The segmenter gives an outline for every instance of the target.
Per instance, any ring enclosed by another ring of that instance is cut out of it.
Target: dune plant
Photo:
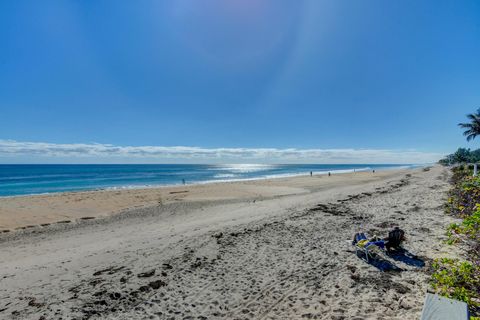
[[[469,170],[462,167],[453,169],[453,175],[451,180],[452,186],[446,204],[446,212],[462,219],[461,222],[449,224],[447,230],[448,239],[447,244],[461,244],[468,252],[467,261],[446,258],[438,259],[433,263],[432,286],[437,293],[455,299],[463,301],[467,303],[473,316],[471,320],[480,315],[480,177],[471,177]]]
[[[456,170],[452,178],[453,187],[450,191],[446,206],[447,212],[448,213],[461,217],[466,217],[472,215],[477,208],[476,206],[480,203],[480,177],[472,177],[464,174],[463,171]]]
[[[461,261],[457,259],[441,258],[434,261],[433,265],[434,272],[432,276],[432,287],[440,294],[447,297],[466,302],[472,310],[477,310],[480,308],[479,290],[480,280],[480,267],[477,265],[467,261]]]

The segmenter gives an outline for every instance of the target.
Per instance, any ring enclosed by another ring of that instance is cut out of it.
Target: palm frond
[[[463,133],[464,137],[465,135],[468,142],[476,138],[476,136],[480,135],[480,107],[475,113],[467,114],[467,118],[471,121],[467,123],[459,123],[458,126],[464,129],[466,129]]]
[[[471,133],[473,134],[466,135],[467,142],[468,141],[470,141],[475,139],[477,135],[478,134]]]
[[[460,123],[457,125],[463,128],[471,128],[472,126],[472,124],[470,123]]]

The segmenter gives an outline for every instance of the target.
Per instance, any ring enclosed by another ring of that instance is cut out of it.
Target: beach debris
[[[148,284],[151,288],[155,290],[159,289],[159,288],[167,285],[167,283],[161,280],[155,280],[157,281],[153,281]]]
[[[415,204],[411,209],[408,210],[411,212],[416,212],[420,211],[421,208],[419,206]]]
[[[139,291],[143,292],[147,292],[151,290],[151,287],[146,285],[142,286],[139,288]]]
[[[324,204],[319,204],[315,207],[308,210],[311,211],[322,211],[322,212],[331,214],[336,216],[340,215],[344,215],[348,213],[349,212],[345,210],[341,210],[339,205],[331,204],[330,203],[326,205]]]
[[[95,278],[97,279],[94,279],[88,283],[92,286],[95,286],[100,283],[105,281],[106,280],[99,278]]]
[[[28,305],[32,307],[35,307],[39,308],[44,306],[46,304],[38,302],[36,299],[37,298],[32,297],[30,298],[29,299]]]
[[[357,273],[352,273],[350,276],[351,279],[357,282],[358,281],[360,280],[360,275]]]
[[[103,296],[106,292],[106,290],[103,290],[101,291],[96,292],[92,295],[96,297]]]
[[[104,306],[109,304],[105,301],[107,300],[98,300],[94,302],[94,304],[98,305],[102,305]]]
[[[182,190],[184,191],[171,191],[170,194],[176,194],[183,193],[187,193],[190,191],[186,190]]]
[[[194,269],[195,269],[201,266],[202,264],[202,262],[200,258],[196,258],[198,259],[192,264],[191,263],[191,268]]]
[[[163,268],[168,270],[169,269],[173,269],[173,265],[172,267],[171,265],[167,263],[163,263],[162,266]]]
[[[93,276],[98,276],[103,274],[104,273],[113,274],[125,268],[124,266],[117,267],[113,266],[110,267],[102,270],[96,271],[97,272],[93,273]]]
[[[71,220],[60,220],[62,221],[58,221],[55,223],[60,224],[64,224],[71,223]]]
[[[139,273],[137,276],[140,278],[144,278],[153,276],[155,273],[155,269],[150,269],[152,270],[149,270],[145,272]]]
[[[218,232],[220,233],[217,233],[211,236],[217,239],[219,239],[223,237],[223,232]]]
[[[355,273],[357,270],[357,268],[353,265],[347,265],[346,267],[351,273]]]
[[[110,293],[109,297],[111,298],[109,299],[116,300],[117,300],[121,298],[121,294],[118,292],[112,292],[114,293]]]

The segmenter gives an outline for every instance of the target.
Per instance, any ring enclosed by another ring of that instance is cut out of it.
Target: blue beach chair
[[[385,246],[385,242],[383,240],[373,241],[369,241],[365,233],[356,233],[351,244],[355,246],[356,253],[358,257],[360,252],[364,256],[368,264],[370,259],[375,259],[379,258],[378,253],[378,249],[384,250]]]

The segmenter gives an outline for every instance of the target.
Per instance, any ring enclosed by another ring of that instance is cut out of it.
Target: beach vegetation
[[[471,319],[480,316],[480,177],[471,177],[471,168],[460,166],[452,168],[453,174],[451,180],[452,187],[449,192],[445,207],[447,213],[460,219],[458,222],[450,224],[447,228],[448,244],[453,245],[460,245],[466,249],[467,255],[465,260],[454,259],[450,258],[442,258],[435,260],[433,264],[432,285],[433,289],[439,294],[451,298],[466,302],[469,306],[472,315]]]
[[[475,310],[480,308],[480,300],[478,294],[478,288],[480,284],[480,268],[479,266],[467,261],[461,261],[457,259],[442,258],[440,259],[436,259],[432,265],[434,270],[432,277],[432,286],[438,294],[457,300],[466,302],[470,308]]]
[[[463,170],[455,170],[452,179],[453,188],[449,192],[447,202],[445,205],[446,211],[451,214],[462,218],[469,217],[475,213],[478,209],[478,204],[480,204],[480,177],[473,177],[471,176]]]
[[[480,149],[472,150],[468,148],[458,148],[457,151],[453,153],[448,155],[439,161],[440,164],[448,166],[462,164],[475,163],[480,162]]]

